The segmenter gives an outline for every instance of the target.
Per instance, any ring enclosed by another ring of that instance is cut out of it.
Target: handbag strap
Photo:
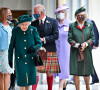
[[[40,55],[40,53],[38,47],[36,45],[36,54]]]

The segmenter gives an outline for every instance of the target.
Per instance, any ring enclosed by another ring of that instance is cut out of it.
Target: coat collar
[[[84,24],[86,26],[88,26],[88,22],[86,20]],[[74,26],[77,26],[78,24],[78,22],[76,20]]]
[[[46,17],[45,15],[43,19],[42,20],[43,25],[44,24]],[[41,20],[39,20],[39,23],[41,23]]]
[[[13,27],[12,22],[8,21],[8,23],[11,27],[12,24]],[[3,23],[1,21],[0,24],[1,28],[3,25]]]
[[[50,22],[49,18],[46,16],[44,23],[47,24],[51,23]]]
[[[0,27],[4,28],[3,27],[3,25],[1,21],[0,23]]]
[[[58,23],[59,28],[60,27],[64,26],[69,27],[69,22],[67,18],[65,19],[63,24],[59,24],[59,20]]]
[[[49,17],[46,16],[44,22],[44,23],[48,23],[49,25],[50,22]],[[36,22],[39,24],[39,20],[37,18]]]
[[[24,33],[24,32],[28,34],[29,34],[31,30],[32,33],[33,29],[34,28],[31,28],[30,24],[28,28],[26,31],[22,31],[20,27],[18,28],[20,28],[20,32]]]
[[[2,22],[0,22],[0,26],[2,29],[6,31]],[[10,20],[8,23],[10,26],[12,30],[13,28],[14,27],[9,24],[11,24]]]
[[[8,23],[12,29],[13,26],[13,23],[9,21],[8,22]],[[3,27],[3,25],[1,21],[0,23],[0,27]]]
[[[82,28],[80,28],[77,21],[76,21],[74,25],[76,27],[81,30],[82,30],[87,26],[89,26],[88,22],[86,20]]]

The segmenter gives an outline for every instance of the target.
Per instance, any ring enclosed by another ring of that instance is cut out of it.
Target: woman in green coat
[[[74,80],[76,88],[76,90],[80,90],[79,85],[80,81],[79,80],[79,76],[84,76],[84,78],[86,86],[86,90],[90,90],[89,83],[90,78],[89,76],[94,73],[93,68],[92,56],[91,49],[91,44],[93,43],[94,39],[93,27],[92,23],[91,23],[87,21],[85,20],[87,20],[87,16],[86,9],[82,7],[75,11],[76,22],[72,23],[69,28],[68,38],[68,42],[69,42],[71,46],[70,59],[70,74],[73,75],[74,75]]]
[[[9,55],[8,59],[9,57],[9,62],[12,62],[13,56],[13,50],[15,47],[15,66],[17,81],[17,85],[20,86],[20,90],[29,90],[29,85],[33,85],[37,83],[36,76],[36,67],[34,61],[35,51],[36,53],[36,46],[38,49],[42,46],[41,39],[40,41],[39,35],[36,28],[30,25],[31,20],[32,22],[32,17],[29,17],[29,15],[23,15],[19,17],[18,20],[18,27],[14,28],[12,32],[11,42],[9,48],[9,53],[8,57]]]

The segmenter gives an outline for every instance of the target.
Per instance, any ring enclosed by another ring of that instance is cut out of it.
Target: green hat
[[[28,15],[23,15],[19,17],[18,16],[18,20],[17,24],[25,22],[31,22],[33,18]]]
[[[77,9],[75,13],[75,16],[79,13],[86,11],[87,10],[83,7],[82,7],[78,9]]]

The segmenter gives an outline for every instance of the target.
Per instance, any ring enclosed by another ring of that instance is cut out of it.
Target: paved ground
[[[100,90],[100,83],[97,84],[91,85],[90,86],[90,90]],[[47,90],[47,85],[45,84],[41,85],[38,85],[37,90]],[[66,90],[75,90],[75,86],[70,84],[69,85],[68,83],[67,88]],[[59,88],[58,84],[54,84],[56,85],[53,85],[53,90],[59,90]],[[86,90],[85,87],[85,85],[81,83],[80,88],[80,90]],[[17,85],[15,90],[19,90],[19,87]],[[30,89],[31,90],[32,90],[31,86]]]
[[[100,81],[100,68],[99,70],[100,66],[100,46],[98,49],[94,50],[92,50],[93,54],[92,52],[93,56],[93,63],[99,78]],[[47,84],[43,83],[45,84],[39,84],[37,88],[37,90],[47,90]],[[100,90],[100,83],[96,84],[90,86],[90,90]],[[75,86],[70,84],[69,83],[66,90],[75,90]],[[80,79],[83,81],[81,81],[80,90],[86,90],[85,87],[83,80],[84,79]],[[53,86],[53,90],[59,90],[59,85],[58,84],[54,84]],[[42,77],[47,77],[45,76],[41,77],[40,80],[43,80],[41,81],[46,82],[46,80]],[[16,84],[16,90],[19,90],[19,88]],[[31,86],[30,89],[31,90],[32,90]],[[60,79],[56,80],[59,81],[59,80]]]

